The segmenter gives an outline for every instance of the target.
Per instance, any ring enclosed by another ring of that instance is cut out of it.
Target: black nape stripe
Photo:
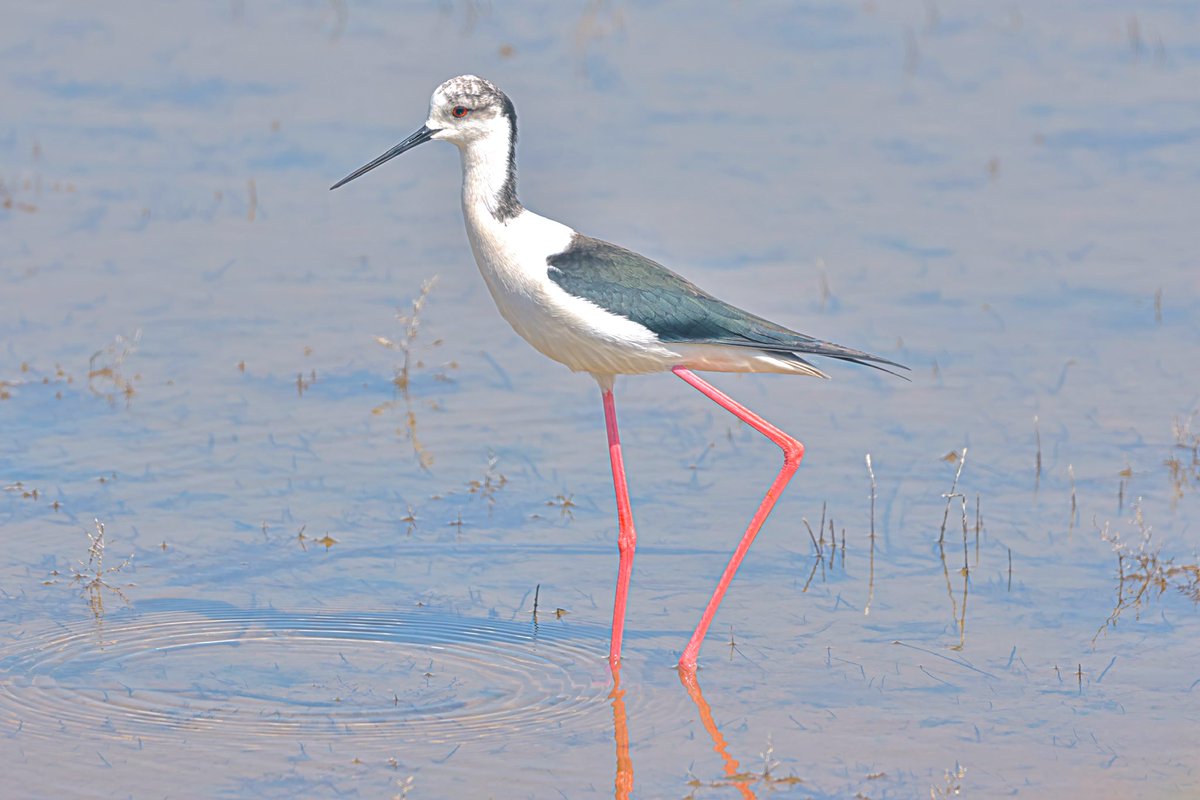
[[[517,128],[515,108],[510,98],[502,92],[498,92],[501,106],[501,114],[508,120],[510,136],[507,169],[507,175],[498,195],[498,205],[495,211],[496,217],[503,222],[515,217],[524,209],[517,198],[516,187],[516,169],[515,158],[517,138]]]

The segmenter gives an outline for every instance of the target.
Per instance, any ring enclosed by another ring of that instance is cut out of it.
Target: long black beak
[[[331,191],[355,179],[406,151],[430,140],[437,131],[424,125],[420,129],[380,156],[347,176],[330,187]]]

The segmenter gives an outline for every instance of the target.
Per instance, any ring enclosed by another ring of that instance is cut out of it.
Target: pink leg
[[[619,533],[618,537],[619,563],[610,646],[610,662],[615,664],[620,658],[627,599],[636,543],[636,537],[620,445],[613,390],[606,387],[603,391],[603,400],[609,449],[618,514]]]
[[[718,607],[736,571],[761,527],[784,489],[798,468],[805,451],[801,443],[735,401],[684,367],[675,367],[672,372],[782,448],[784,455],[784,464],[759,507],[725,569],[696,629],[681,656],[679,663],[681,669],[694,671],[699,650]]]

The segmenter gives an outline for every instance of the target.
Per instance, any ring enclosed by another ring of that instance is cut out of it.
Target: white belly
[[[667,370],[681,362],[680,354],[661,345],[653,332],[637,323],[614,314],[589,301],[570,295],[549,279],[547,257],[569,247],[574,230],[526,210],[506,223],[498,223],[489,213],[475,214],[464,208],[471,246],[480,270],[501,314],[524,339],[545,355],[575,370],[601,375],[641,373]]]

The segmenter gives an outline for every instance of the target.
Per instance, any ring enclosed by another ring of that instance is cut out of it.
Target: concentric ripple
[[[318,612],[301,614],[191,604],[186,607],[140,614],[128,620],[66,625],[40,635],[29,634],[0,651],[0,720],[7,729],[50,736],[97,731],[118,737],[191,736],[219,731],[222,736],[386,737],[390,741],[455,741],[549,727],[607,703],[608,677],[599,649],[581,646],[550,629],[535,634],[527,625],[465,618],[427,610],[381,615]]]

